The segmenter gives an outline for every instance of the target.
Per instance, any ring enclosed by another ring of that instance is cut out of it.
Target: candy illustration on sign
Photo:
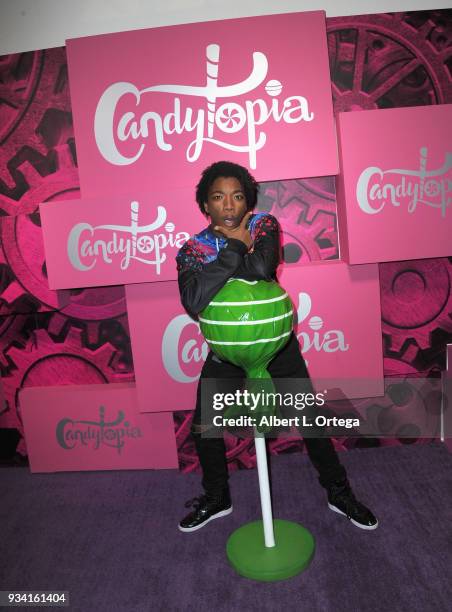
[[[175,232],[175,225],[171,222],[166,222],[167,214],[164,206],[157,206],[157,218],[152,223],[139,227],[138,222],[139,203],[134,201],[130,203],[131,219],[130,225],[109,224],[94,226],[85,222],[76,223],[70,231],[67,242],[67,253],[72,266],[79,271],[89,271],[96,265],[99,256],[104,263],[109,264],[113,262],[112,256],[119,254],[123,256],[120,262],[120,270],[126,270],[129,266],[132,259],[142,263],[155,266],[156,275],[161,273],[161,266],[166,260],[165,248],[170,247],[179,249],[189,238],[189,232]],[[165,230],[155,234],[158,229]],[[101,232],[107,232],[107,236]]]
[[[172,135],[193,132],[195,136],[186,149],[186,160],[193,163],[200,157],[204,143],[209,143],[231,151],[248,154],[250,168],[257,168],[257,153],[266,143],[265,131],[256,132],[256,126],[262,126],[269,120],[291,124],[314,120],[314,114],[309,108],[308,101],[305,97],[297,95],[290,96],[282,100],[278,99],[284,86],[273,78],[265,84],[265,92],[271,100],[258,98],[248,99],[241,103],[227,101],[217,106],[217,99],[233,98],[251,93],[261,85],[267,76],[269,63],[265,54],[259,51],[253,52],[253,67],[248,77],[239,83],[223,86],[218,85],[220,45],[211,43],[206,49],[206,85],[200,86],[169,84],[155,85],[140,90],[131,82],[117,82],[110,85],[102,94],[97,105],[94,120],[94,135],[99,152],[109,163],[120,166],[133,164],[141,157],[146,145],[142,141],[148,139],[153,130],[156,146],[163,151],[171,151],[174,147],[167,139]],[[163,116],[146,106],[147,94],[166,93],[175,94],[172,110]],[[246,130],[246,144],[238,144],[215,137],[215,128],[225,135],[232,135]],[[180,96],[204,98],[208,107],[195,109],[190,106],[183,106]],[[133,155],[127,156],[118,147],[117,143],[129,141],[138,141],[137,150]],[[130,99],[135,110],[121,113],[118,122],[115,117],[119,103],[125,100]]]
[[[404,200],[408,213],[414,213],[419,203],[432,208],[441,209],[441,216],[445,218],[447,208],[452,204],[452,175],[450,171],[452,167],[452,153],[446,153],[443,165],[438,169],[427,171],[427,147],[420,147],[420,170],[398,169],[392,169],[384,171],[377,167],[368,167],[361,174],[357,182],[356,195],[359,206],[364,213],[372,215],[380,213],[388,202],[398,208]]]

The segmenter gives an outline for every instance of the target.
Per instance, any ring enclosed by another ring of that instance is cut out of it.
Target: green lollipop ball
[[[293,326],[293,308],[290,298],[283,288],[275,281],[248,281],[232,278],[224,285],[205,309],[200,313],[199,320],[201,331],[212,351],[220,358],[244,369],[248,378],[265,378],[269,376],[266,367],[271,360],[288,342]]]

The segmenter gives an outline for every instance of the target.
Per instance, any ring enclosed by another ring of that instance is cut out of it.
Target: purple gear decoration
[[[452,34],[450,11],[422,11],[423,15],[412,13],[399,13],[342,17],[327,19],[327,31],[334,107],[336,112],[355,110],[437,104],[446,103],[452,100],[452,85],[449,65],[451,52]]]
[[[40,386],[74,384],[91,384],[125,382],[131,382],[131,376],[115,372],[110,366],[116,350],[109,342],[94,350],[90,350],[82,345],[82,331],[72,327],[63,342],[55,342],[44,329],[37,329],[23,348],[13,346],[6,350],[5,354],[12,365],[8,376],[2,377],[3,389],[8,405],[8,412],[2,418],[2,426],[15,427],[23,434],[23,430],[18,402],[18,396],[20,389],[26,386]]]
[[[3,86],[0,102],[0,122],[3,127],[0,133],[0,186],[2,180],[7,191],[21,189],[16,183],[14,175],[16,168],[13,160],[25,144],[42,156],[47,156],[48,148],[38,130],[39,125],[48,109],[62,113],[70,114],[70,102],[67,79],[67,64],[65,47],[43,51],[30,52],[0,57],[0,73]]]

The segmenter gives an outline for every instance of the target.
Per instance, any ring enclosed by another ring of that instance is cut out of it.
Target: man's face
[[[216,225],[230,229],[237,228],[247,210],[247,204],[245,196],[240,183],[235,177],[218,177],[212,184],[209,190],[207,202],[204,203],[204,209],[211,219],[211,227]]]

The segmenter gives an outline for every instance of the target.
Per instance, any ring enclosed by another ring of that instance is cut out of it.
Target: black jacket
[[[260,214],[256,222],[252,224],[253,214],[249,220],[247,226],[254,226],[250,232],[253,240],[252,251],[248,252],[245,243],[236,239],[229,239],[224,242],[225,246],[219,250],[215,260],[208,263],[204,263],[203,245],[196,239],[198,235],[186,242],[177,254],[178,280],[179,288],[182,304],[189,314],[195,318],[210,302],[216,294],[230,277],[242,278],[246,280],[271,280],[276,278],[276,270],[280,260],[280,233],[278,221],[270,214]],[[210,230],[205,230],[211,237],[215,237]]]

